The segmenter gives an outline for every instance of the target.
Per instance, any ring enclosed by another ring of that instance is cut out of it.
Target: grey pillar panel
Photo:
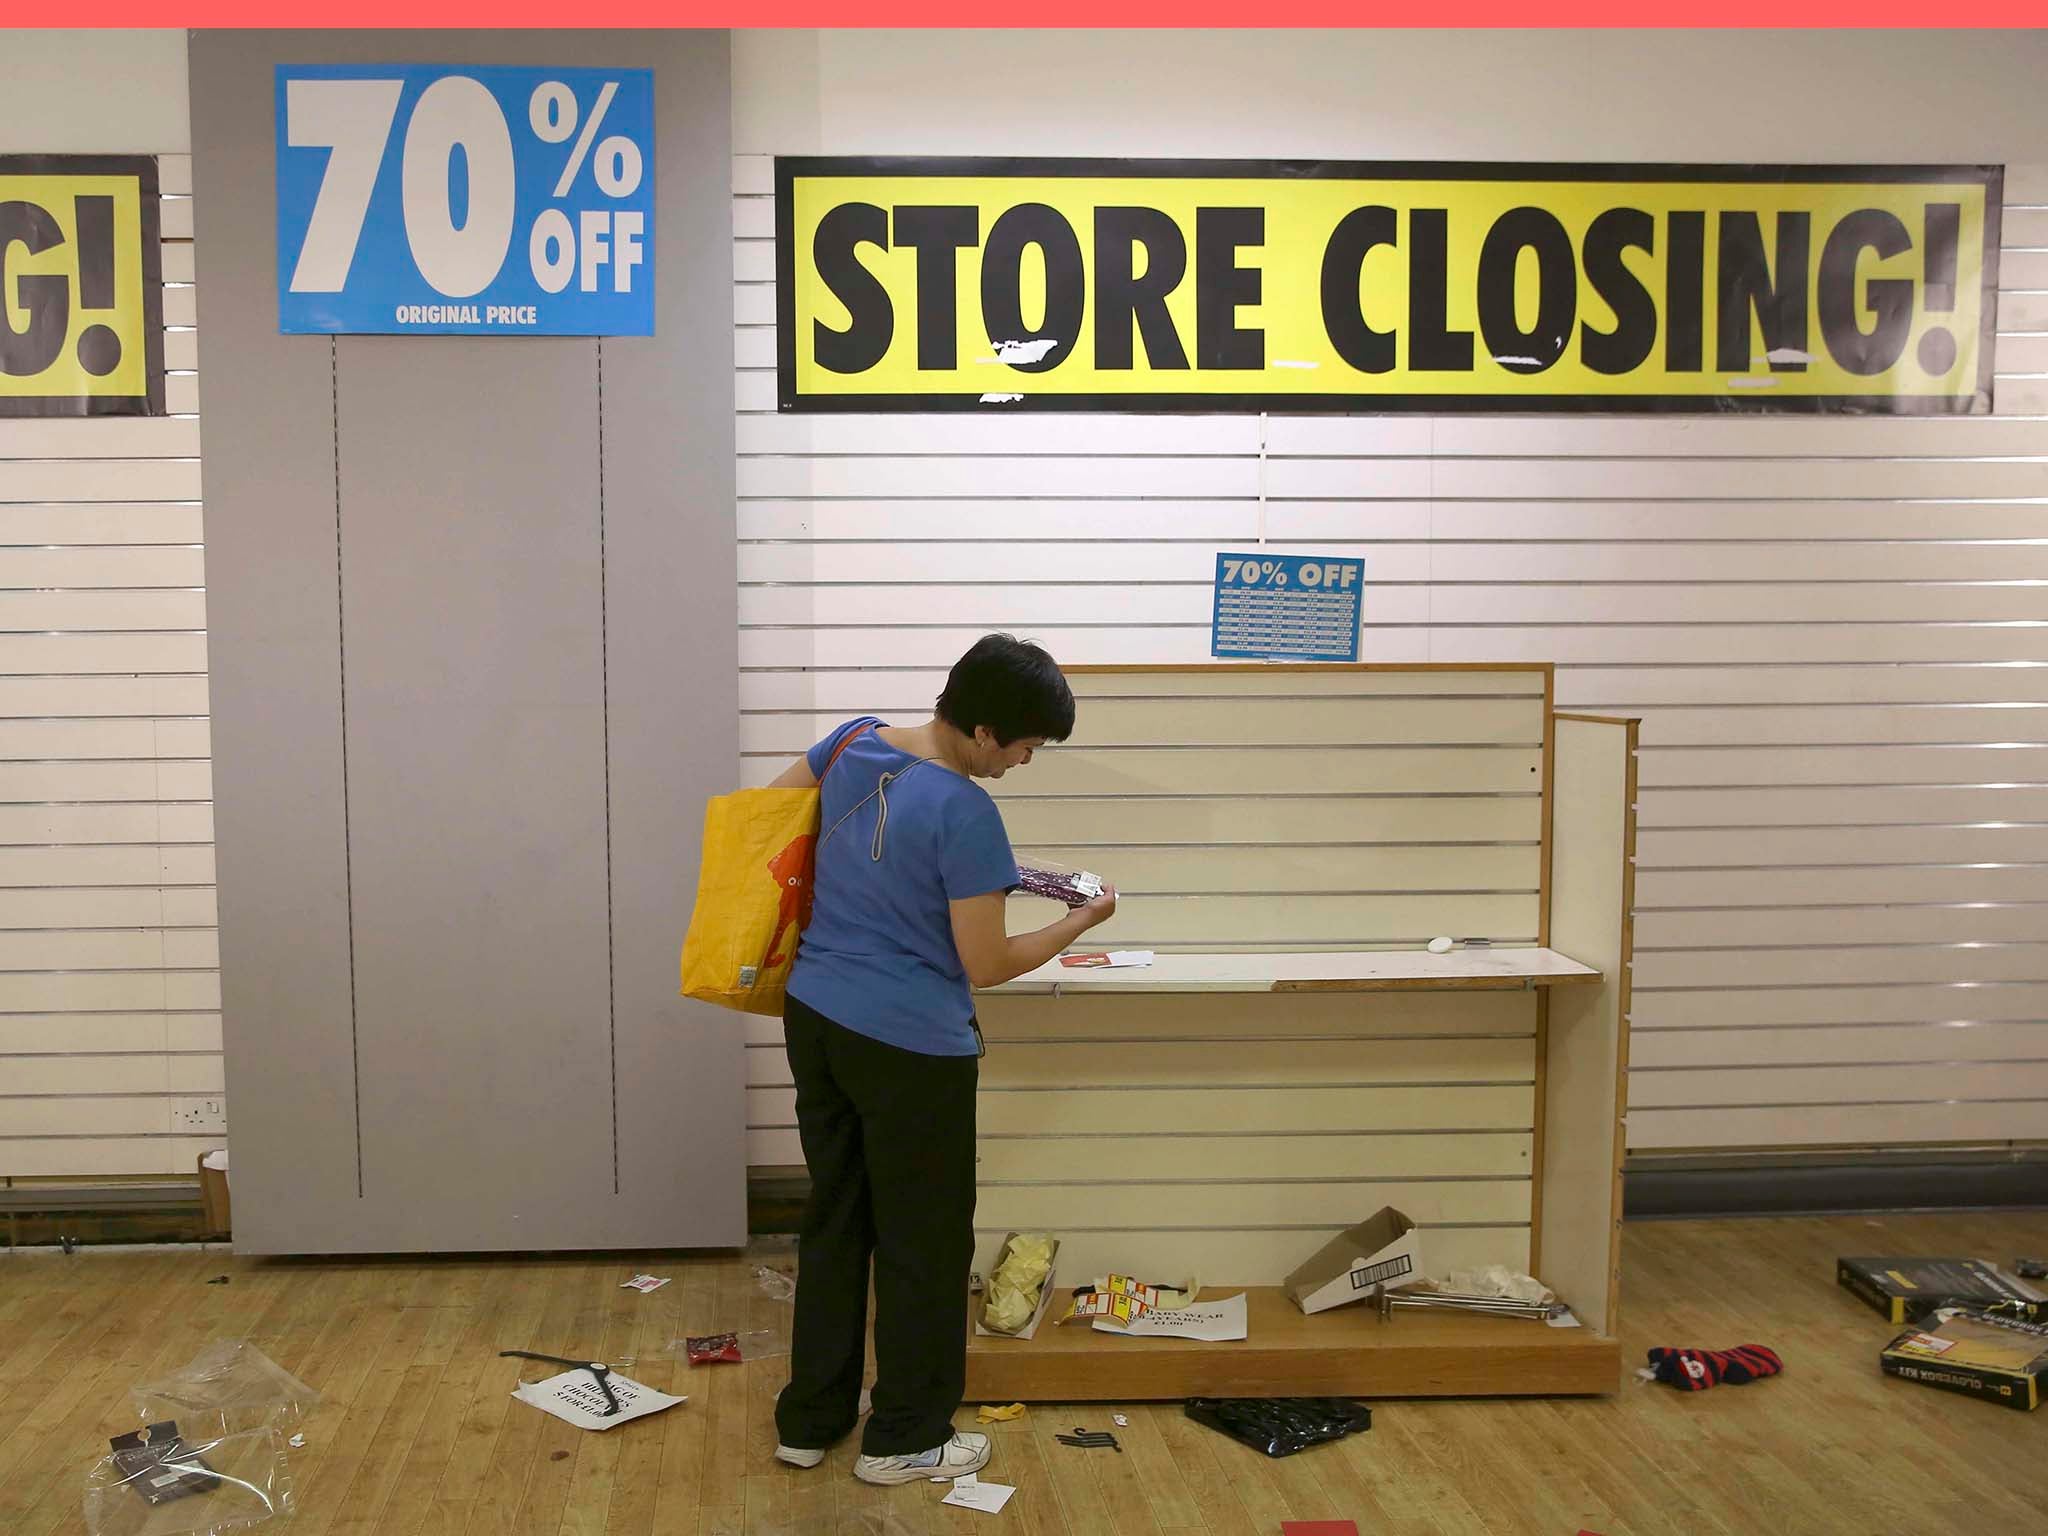
[[[673,429],[677,419],[731,419],[731,278],[729,52],[722,33],[715,44],[672,59],[657,77],[658,141],[705,146],[701,156],[659,155],[659,229],[663,267],[655,338],[607,338],[602,349],[613,845],[613,915],[617,987],[621,1177],[638,1200],[672,1205],[696,1185],[687,1172],[745,1140],[745,1094],[705,1092],[698,1086],[716,1079],[690,1063],[715,1060],[732,1081],[744,1082],[743,1028],[739,1015],[676,998],[676,956],[694,892],[704,800],[738,782],[734,456]],[[702,1219],[745,1233],[745,1183],[735,1179],[704,1203]]]
[[[340,404],[349,781],[364,1177],[368,1207],[393,1210],[385,1242],[396,1249],[521,1247],[526,1230],[553,1247],[601,1241],[614,1182],[606,886],[605,739],[598,525],[595,345],[536,339],[449,347],[438,338],[342,339]]]
[[[728,1245],[744,1240],[744,1064],[739,1020],[675,997],[675,960],[694,880],[703,798],[731,787],[738,763],[730,372],[729,49],[725,33],[199,32],[191,49],[206,422],[206,488],[230,1127],[239,1249],[261,1253]],[[277,63],[374,60],[653,67],[657,91],[656,338],[286,338],[276,333],[272,71]]]
[[[275,249],[272,203],[248,191],[272,184],[271,95],[263,72],[228,71],[231,85],[194,96],[194,204],[202,269],[199,302],[205,372],[204,467],[209,677],[216,825],[226,1090],[235,1111],[233,1176],[238,1240],[257,1252],[291,1248],[307,1236],[294,1221],[299,1210],[341,1211],[357,1204],[358,1184],[341,716],[332,350],[325,340],[278,336],[275,304],[249,294]],[[214,75],[222,38],[202,33],[191,45],[194,77]]]

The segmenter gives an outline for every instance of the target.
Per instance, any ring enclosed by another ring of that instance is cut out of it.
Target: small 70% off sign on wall
[[[1229,552],[1218,554],[1215,571],[1211,655],[1219,658],[1357,661],[1358,657],[1363,580],[1363,560]]]
[[[276,73],[279,324],[285,333],[406,333],[650,335],[654,332],[654,101],[652,71],[411,65],[283,66]]]

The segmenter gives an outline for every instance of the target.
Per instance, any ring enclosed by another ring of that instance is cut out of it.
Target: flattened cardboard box
[[[2048,1325],[2020,1322],[1962,1308],[1940,1312],[1931,1327],[1901,1333],[1880,1354],[1880,1368],[1885,1374],[1989,1401],[2024,1412],[2038,1408],[2048,1374]]]
[[[1420,1233],[1406,1215],[1389,1207],[1338,1235],[1286,1278],[1283,1289],[1305,1314],[1313,1314],[1376,1295],[1382,1289],[1410,1285],[1424,1278]]]
[[[2048,1321],[2048,1294],[2008,1273],[1986,1258],[1840,1257],[1838,1262],[1837,1281],[1896,1325],[1921,1321],[1943,1308],[2003,1302],[2024,1313],[2028,1321]]]

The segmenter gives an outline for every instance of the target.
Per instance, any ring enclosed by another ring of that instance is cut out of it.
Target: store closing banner
[[[57,417],[164,414],[162,281],[157,162],[153,157],[0,155],[0,416]]]
[[[783,157],[776,161],[778,400],[781,410],[1500,411],[1989,413],[2002,166],[1593,165]]]

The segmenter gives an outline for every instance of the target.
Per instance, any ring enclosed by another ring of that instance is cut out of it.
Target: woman
[[[877,1381],[855,1475],[877,1485],[949,1479],[980,1471],[990,1457],[988,1436],[952,1431],[963,1390],[975,1195],[975,1098],[981,1042],[970,988],[996,985],[1042,965],[1115,911],[1113,889],[1035,934],[1007,936],[1004,902],[1020,877],[997,806],[974,778],[999,779],[1072,731],[1075,701],[1053,659],[1039,647],[995,634],[980,641],[953,667],[933,719],[915,728],[890,727],[869,716],[842,726],[774,781],[782,787],[822,786],[814,910],[789,981],[784,1024],[800,1134],[812,1185],[800,1236],[791,1379],[777,1402],[778,1459],[811,1468],[856,1424],[863,1371],[870,1257],[875,1274]]]

